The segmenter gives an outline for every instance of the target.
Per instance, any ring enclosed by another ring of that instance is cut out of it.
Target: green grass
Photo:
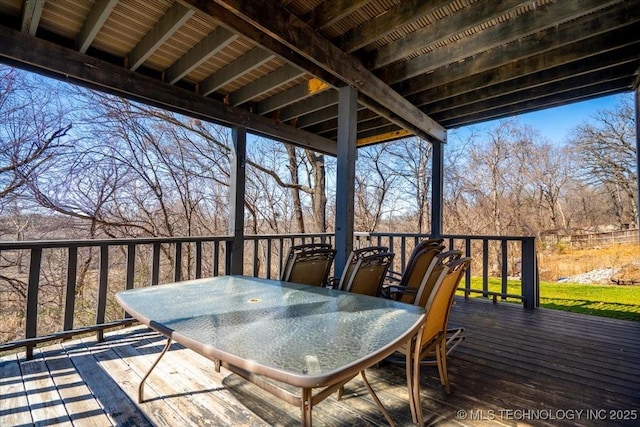
[[[540,306],[546,308],[619,319],[636,321],[640,321],[640,286],[624,286],[545,282],[540,282]],[[520,281],[510,280],[507,283],[507,293],[520,295]],[[501,279],[489,278],[489,291],[501,292]],[[471,289],[482,289],[482,278],[472,278]],[[481,294],[472,293],[470,297],[481,297]],[[519,300],[512,299],[508,301],[519,303]],[[464,294],[459,291],[458,294]]]

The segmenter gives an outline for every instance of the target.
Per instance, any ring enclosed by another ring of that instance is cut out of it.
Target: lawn
[[[640,286],[626,286],[564,283],[548,282],[541,281],[540,286],[540,306],[546,308],[634,321],[640,321]],[[511,294],[520,294],[520,282],[515,280],[508,280],[507,292]],[[500,279],[489,278],[489,291],[501,292],[501,283]],[[482,289],[482,278],[472,278],[471,289]],[[470,297],[480,297],[481,294],[472,293]],[[509,301],[519,303],[518,299]],[[458,295],[464,294],[459,290]]]

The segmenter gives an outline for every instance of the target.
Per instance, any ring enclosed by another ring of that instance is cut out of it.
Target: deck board
[[[639,420],[614,420],[610,415],[640,415],[640,323],[594,317],[543,309],[527,310],[512,304],[459,299],[452,310],[451,324],[465,326],[466,339],[449,358],[449,373],[453,392],[448,396],[440,385],[435,367],[423,367],[421,378],[421,400],[427,425],[475,426],[492,425],[574,426],[637,425]],[[225,369],[215,373],[212,361],[174,343],[148,379],[143,403],[137,404],[138,383],[163,349],[165,339],[142,325],[107,333],[105,342],[97,343],[92,336],[37,349],[34,360],[26,361],[23,353],[0,357],[0,425],[151,426],[238,426],[299,425],[299,409],[284,403]],[[332,396],[314,408],[314,424],[325,426],[374,426],[387,424],[361,381],[358,377],[345,385],[345,396],[339,401]],[[367,377],[398,426],[412,426],[403,367],[386,363],[367,370]]]

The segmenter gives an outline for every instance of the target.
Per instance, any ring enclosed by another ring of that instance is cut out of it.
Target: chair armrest
[[[388,284],[382,286],[382,296],[389,299],[399,300],[403,295],[416,295],[418,288],[403,286]]]
[[[328,283],[324,284],[324,287],[335,289],[337,289],[337,288],[340,283],[340,278],[336,277],[328,277],[327,282]]]

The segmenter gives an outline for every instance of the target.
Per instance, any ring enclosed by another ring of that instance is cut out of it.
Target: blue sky
[[[547,138],[552,142],[558,144],[564,143],[569,134],[575,127],[588,120],[596,113],[601,110],[609,110],[614,109],[621,96],[631,96],[628,94],[613,95],[576,103],[525,114],[517,116],[519,121],[523,124],[530,125],[539,131],[541,135]],[[490,121],[478,125],[485,129],[494,127],[499,121]]]

